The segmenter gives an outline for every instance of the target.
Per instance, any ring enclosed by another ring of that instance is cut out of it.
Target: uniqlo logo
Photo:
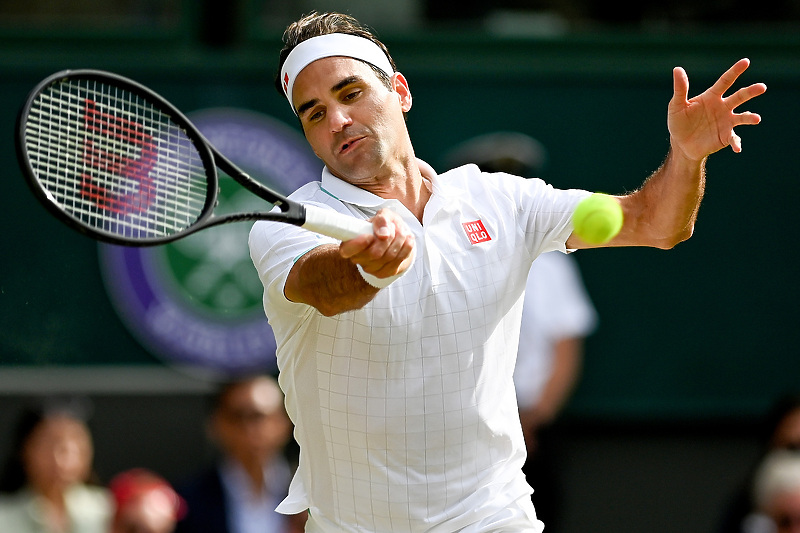
[[[477,244],[492,240],[485,228],[481,220],[475,220],[477,221],[461,223],[469,239],[472,244]]]

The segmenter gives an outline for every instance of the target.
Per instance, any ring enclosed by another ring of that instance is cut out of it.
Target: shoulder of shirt
[[[462,191],[472,189],[474,185],[482,181],[482,173],[476,165],[472,164],[467,164],[436,174],[432,181],[434,187],[434,191],[449,197]]]
[[[513,191],[521,187],[525,187],[527,183],[540,180],[530,180],[522,177],[504,173],[491,173],[483,172],[476,164],[467,164],[436,175],[434,179],[434,187],[440,189],[441,193],[451,194],[455,191],[469,190],[474,194],[483,194],[491,191],[495,193],[504,193],[514,195]]]

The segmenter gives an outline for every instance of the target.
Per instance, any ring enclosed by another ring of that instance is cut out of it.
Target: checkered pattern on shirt
[[[543,245],[565,233],[572,196],[554,194],[566,204],[559,207],[558,224],[542,225],[531,236],[527,222],[520,224],[519,197],[512,192],[492,203],[475,201],[491,192],[478,190],[462,197],[448,192],[445,176],[438,176],[422,225],[401,207],[396,207],[416,234],[418,248],[415,264],[407,274],[385,289],[365,308],[329,318],[282,299],[283,278],[260,264],[262,246],[255,246],[254,259],[267,288],[265,306],[279,342],[279,364],[288,407],[297,426],[302,453],[299,473],[311,510],[355,531],[422,531],[440,523],[445,529],[465,525],[522,496],[529,490],[518,473],[525,454],[517,416],[512,377],[519,327],[520,299],[532,258]],[[493,240],[476,245],[470,243],[461,223],[481,219]],[[250,242],[270,238],[264,249],[283,257],[297,257],[297,249],[281,251],[281,239],[256,228]],[[303,199],[342,207],[323,190],[307,190]],[[278,231],[294,234],[297,230],[287,228]],[[283,264],[270,258],[266,263]]]

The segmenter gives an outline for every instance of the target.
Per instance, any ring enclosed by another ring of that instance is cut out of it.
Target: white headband
[[[292,91],[296,77],[305,67],[316,60],[328,57],[340,56],[349,57],[365,61],[377,67],[390,76],[394,73],[388,58],[382,49],[371,40],[354,35],[339,33],[332,33],[311,38],[302,42],[292,49],[282,66],[281,73],[282,87],[292,109],[296,113],[292,100]]]

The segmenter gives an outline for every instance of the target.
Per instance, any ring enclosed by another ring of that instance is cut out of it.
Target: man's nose
[[[328,115],[330,127],[333,132],[339,132],[352,123],[352,119],[344,106],[336,106],[335,108],[329,109]]]

